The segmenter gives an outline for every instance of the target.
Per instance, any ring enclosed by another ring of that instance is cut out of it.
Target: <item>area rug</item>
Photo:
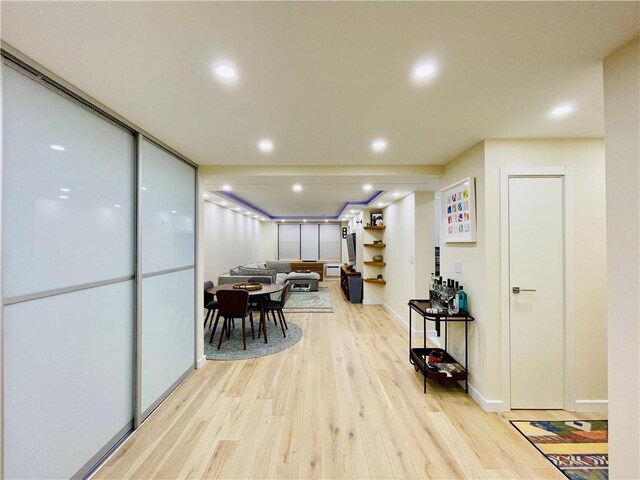
[[[595,480],[608,479],[608,422],[604,420],[574,420],[572,421],[511,421],[514,427],[568,478],[572,480]]]
[[[319,287],[318,292],[289,292],[283,311],[291,313],[309,312],[332,313],[332,304],[330,292],[328,287]]]
[[[230,339],[224,338],[220,351],[217,347],[222,324],[221,319],[212,344],[208,342],[212,331],[209,327],[204,334],[204,350],[207,360],[220,360],[224,361],[249,359],[274,354],[290,348],[302,338],[303,332],[301,328],[294,323],[287,321],[286,339],[282,333],[280,325],[275,326],[273,320],[267,321],[267,335],[268,343],[264,344],[264,338],[257,338],[259,321],[256,315],[254,321],[256,338],[252,339],[250,323],[247,318],[246,327],[246,337],[247,349],[243,351],[241,320],[235,319],[235,329],[231,330]]]

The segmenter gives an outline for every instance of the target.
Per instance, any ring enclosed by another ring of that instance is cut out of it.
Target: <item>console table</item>
[[[441,313],[432,313],[428,311],[432,306],[430,300],[418,299],[409,300],[409,361],[414,367],[416,371],[421,371],[423,375],[423,385],[424,393],[426,393],[426,384],[427,378],[435,379],[440,381],[445,380],[465,381],[465,392],[468,393],[468,374],[467,370],[468,356],[467,346],[468,340],[467,336],[468,323],[475,319],[466,312],[462,312],[455,314],[448,314],[446,311]],[[426,320],[444,322],[444,356],[443,363],[455,363],[462,367],[460,371],[450,372],[450,376],[436,369],[428,367],[428,357],[434,349],[426,346]],[[448,343],[448,339],[447,335],[449,322],[464,322],[464,357],[464,367],[447,352]],[[412,311],[421,316],[423,320],[423,341],[422,347],[414,348],[412,345]]]
[[[294,272],[298,270],[308,270],[312,272],[318,273],[320,276],[319,281],[323,281],[324,266],[324,262],[317,262],[291,262],[291,271]]]

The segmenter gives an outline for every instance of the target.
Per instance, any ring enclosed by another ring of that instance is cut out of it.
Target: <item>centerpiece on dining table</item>
[[[258,282],[243,282],[241,283],[237,283],[233,284],[233,289],[240,289],[244,290],[251,291],[259,290],[263,288],[262,284]]]

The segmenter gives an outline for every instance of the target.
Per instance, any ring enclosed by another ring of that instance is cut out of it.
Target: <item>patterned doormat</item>
[[[292,313],[307,312],[332,313],[332,304],[330,292],[328,287],[319,287],[318,292],[289,292],[283,311]]]
[[[511,421],[514,427],[548,459],[557,468],[568,478],[572,480],[595,480],[608,479],[608,420],[574,420],[572,421]]]

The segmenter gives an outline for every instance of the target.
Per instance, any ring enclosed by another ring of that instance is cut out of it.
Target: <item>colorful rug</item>
[[[283,310],[286,313],[297,313],[308,312],[329,313],[333,312],[330,292],[328,287],[319,287],[318,292],[289,292]]]
[[[570,480],[608,480],[608,420],[574,420],[572,421],[511,421],[514,427],[542,453],[555,466]]]

